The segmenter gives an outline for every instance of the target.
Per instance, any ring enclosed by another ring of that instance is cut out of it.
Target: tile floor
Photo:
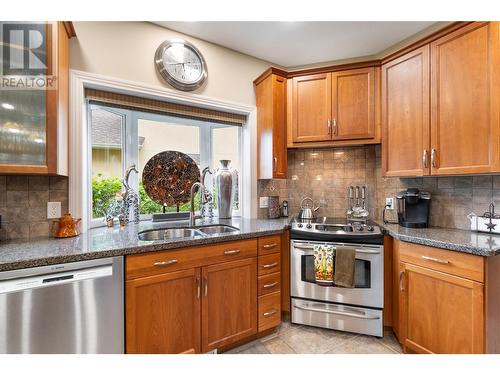
[[[277,331],[270,335],[243,345],[226,352],[228,354],[401,354],[401,349],[399,344],[391,331],[385,331],[383,339],[369,336],[338,331],[292,324],[284,321]]]

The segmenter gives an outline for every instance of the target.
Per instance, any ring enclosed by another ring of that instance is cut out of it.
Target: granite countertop
[[[33,239],[28,241],[12,241],[0,242],[0,271],[34,267],[100,258],[134,254],[199,245],[250,238],[281,233],[289,226],[290,218],[284,218],[271,220],[234,218],[227,220],[198,220],[196,225],[222,224],[229,225],[239,228],[239,231],[202,237],[154,241],[142,241],[138,239],[138,232],[150,229],[170,227],[185,227],[189,225],[187,221],[179,222],[159,222],[145,221],[138,224],[130,224],[122,228],[116,226],[112,228],[103,227],[91,229],[77,237],[64,239],[46,238]]]
[[[396,224],[386,224],[383,227],[390,236],[399,240],[418,244],[430,246],[482,256],[492,256],[500,254],[500,235],[464,230],[441,228],[408,228],[402,227]]]
[[[269,220],[265,219],[251,219],[235,218],[227,220],[221,220],[215,219],[198,221],[197,225],[223,224],[238,227],[239,231],[202,237],[154,241],[143,241],[138,239],[138,233],[144,230],[169,227],[185,227],[189,224],[185,221],[173,222],[158,222],[146,221],[121,228],[117,226],[110,228],[105,227],[95,228],[77,237],[64,239],[44,238],[33,239],[28,241],[9,241],[0,243],[0,271],[11,270],[115,256],[135,254],[243,239],[281,233],[289,226],[290,218],[285,218]],[[492,256],[500,254],[500,235],[491,235],[463,230],[440,228],[429,228],[421,229],[405,228],[395,224],[388,224],[382,226],[386,233],[399,240],[482,256]]]

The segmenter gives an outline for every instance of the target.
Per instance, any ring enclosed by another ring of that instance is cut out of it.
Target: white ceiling
[[[286,67],[290,67],[367,56],[376,55],[395,44],[431,26],[435,22],[258,22],[177,22],[164,21],[155,23],[164,27],[201,39]]]

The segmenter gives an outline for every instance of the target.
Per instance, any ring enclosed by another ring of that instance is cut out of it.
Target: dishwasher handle
[[[57,273],[15,278],[0,281],[0,294],[10,293],[39,288],[48,287],[82,281],[111,276],[113,275],[113,266],[111,264],[107,265],[80,269]]]

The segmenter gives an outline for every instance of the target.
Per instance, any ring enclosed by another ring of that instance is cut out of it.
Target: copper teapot
[[[52,233],[54,237],[59,238],[64,238],[78,236],[80,233],[78,225],[82,219],[74,219],[69,213],[65,213],[58,221],[52,221]]]

